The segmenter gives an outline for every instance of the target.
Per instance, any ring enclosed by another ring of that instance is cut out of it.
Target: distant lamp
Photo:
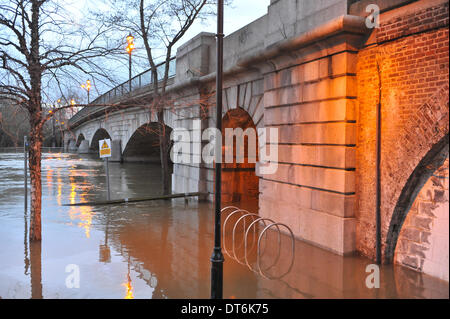
[[[88,104],[90,103],[90,97],[91,81],[89,80],[87,80],[86,83],[81,85],[81,86],[84,90],[85,88],[87,92]]]
[[[135,48],[134,42],[134,38],[131,34],[131,32],[126,38],[127,42],[128,46],[127,44],[126,50],[130,55]]]
[[[127,43],[126,51],[128,52],[129,56],[129,89],[131,93],[131,89],[132,67],[132,62],[131,55],[132,57],[132,52],[135,48],[134,42],[134,38],[131,33],[126,37]]]

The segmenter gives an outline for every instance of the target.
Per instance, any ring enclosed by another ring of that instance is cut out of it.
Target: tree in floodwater
[[[170,73],[170,68],[174,47],[186,33],[196,20],[203,19],[214,14],[216,1],[209,0],[108,0],[110,11],[106,10],[97,14],[98,20],[109,25],[113,25],[121,30],[130,32],[142,40],[145,48],[146,59],[151,71],[153,91],[151,105],[149,106],[151,115],[156,113],[159,126],[159,142],[162,171],[163,194],[170,194],[169,149],[169,134],[164,121],[164,110],[169,104],[166,92]]]
[[[30,226],[30,241],[41,240],[41,198],[42,194],[41,177],[41,149],[43,142],[43,128],[45,123],[61,110],[76,106],[72,103],[58,104],[58,108],[46,111],[45,105],[51,104],[65,94],[71,87],[78,86],[79,77],[84,74],[97,81],[111,81],[108,75],[109,71],[99,64],[99,60],[121,50],[122,43],[111,43],[106,36],[111,30],[102,25],[83,25],[74,18],[75,14],[65,9],[71,8],[69,2],[62,0],[9,0],[0,4],[0,98],[6,99],[27,110],[29,119],[29,165],[31,184]]]

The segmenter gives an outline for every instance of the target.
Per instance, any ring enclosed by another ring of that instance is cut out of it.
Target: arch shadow
[[[123,153],[123,158],[124,162],[133,162],[161,164],[160,141],[160,136],[164,128],[168,147],[167,148],[169,152],[171,147],[170,136],[172,129],[167,125],[161,128],[159,123],[155,122],[151,122],[143,125],[136,130],[128,141]],[[169,164],[172,164],[169,157]]]
[[[258,136],[255,123],[249,113],[242,108],[238,107],[230,110],[223,116],[222,121],[223,132],[222,141],[222,197],[224,202],[232,203],[235,202],[258,202],[259,194],[259,179],[256,174],[256,163],[258,160]],[[248,129],[254,130],[254,140],[250,140],[250,136],[244,135],[243,151],[244,159],[242,164],[237,161],[237,138],[233,136],[233,150],[228,149],[229,145],[225,145],[226,129],[232,129],[241,128],[244,132]],[[225,155],[227,151],[233,152],[233,163],[226,163]],[[254,147],[255,154],[251,154],[249,150]],[[254,145],[250,144],[257,143]]]
[[[85,138],[83,134],[81,133],[80,133],[77,139],[76,146],[79,147],[83,140],[84,142]]]
[[[111,137],[109,133],[103,128],[99,128],[95,133],[90,144],[90,152],[98,154],[99,152],[99,141],[105,139],[111,139]]]

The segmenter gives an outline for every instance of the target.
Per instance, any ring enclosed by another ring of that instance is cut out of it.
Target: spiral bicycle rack
[[[230,212],[223,222],[223,230],[222,232],[224,253],[240,264],[248,267],[253,272],[258,274],[267,279],[280,279],[287,275],[291,270],[293,266],[295,257],[295,238],[291,229],[285,224],[276,222],[269,218],[263,218],[258,215],[234,206],[227,206],[221,210],[221,214]],[[280,259],[282,242],[281,229],[286,229],[291,241],[291,260],[287,271],[277,276],[271,276],[266,272],[277,265]],[[261,248],[261,243],[267,241],[267,231],[275,228],[277,232],[277,239],[278,246],[276,256],[274,262],[265,268],[261,267],[261,257],[265,254],[267,244]],[[231,217],[236,215],[239,217],[233,226],[232,233],[232,245],[231,250],[226,247],[226,227]],[[243,224],[243,231],[244,235],[240,243],[236,244],[236,232],[239,224]],[[256,267],[252,266],[248,258],[249,253],[252,252],[255,246],[256,241]],[[245,256],[241,257],[237,255],[237,250],[243,246]],[[263,225],[263,229],[257,237],[257,225]],[[248,238],[251,231],[253,238],[250,248]],[[247,221],[251,219],[249,223]]]

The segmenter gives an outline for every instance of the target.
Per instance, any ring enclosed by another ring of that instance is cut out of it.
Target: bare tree
[[[169,137],[164,120],[164,110],[170,103],[166,93],[170,72],[170,64],[175,46],[186,33],[196,20],[203,19],[213,14],[215,1],[209,0],[121,0],[109,0],[110,7],[115,9],[111,12],[105,12],[97,16],[100,20],[127,32],[131,32],[143,41],[145,49],[146,60],[151,70],[153,90],[152,102],[149,108],[151,113],[157,115],[159,126],[159,142],[162,170],[163,193],[167,195],[170,191],[169,156]],[[158,67],[159,63],[164,63],[162,73]],[[125,9],[128,14],[123,14]]]
[[[106,83],[112,80],[108,77],[109,72],[98,63],[103,58],[108,57],[121,49],[122,43],[111,43],[106,36],[112,30],[102,25],[84,26],[74,19],[72,14],[66,10],[69,4],[63,0],[12,0],[0,3],[0,95],[16,101],[14,102],[28,111],[30,128],[29,166],[31,182],[30,241],[41,241],[41,197],[42,193],[41,178],[41,149],[43,141],[42,133],[44,124],[60,110],[79,105],[67,104],[47,113],[42,105],[53,102],[72,86],[76,85],[81,74],[87,74],[98,82],[104,81]]]

